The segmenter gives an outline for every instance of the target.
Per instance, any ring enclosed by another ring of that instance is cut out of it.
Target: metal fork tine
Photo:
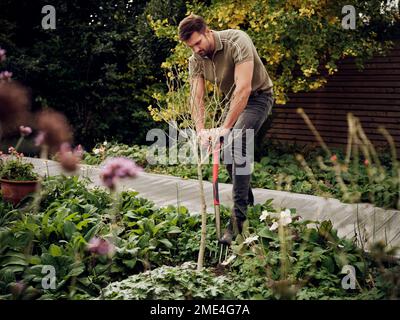
[[[222,243],[219,248],[219,263],[223,262],[222,261],[222,257],[224,245]]]

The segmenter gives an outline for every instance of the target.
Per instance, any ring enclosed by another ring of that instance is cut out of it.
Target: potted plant
[[[31,128],[20,126],[21,137],[16,148],[10,147],[7,155],[0,153],[0,179],[2,196],[5,201],[10,202],[14,205],[16,205],[25,197],[36,190],[38,183],[38,174],[34,172],[34,167],[32,163],[23,162],[23,153],[18,153],[17,149],[25,136],[31,133]]]

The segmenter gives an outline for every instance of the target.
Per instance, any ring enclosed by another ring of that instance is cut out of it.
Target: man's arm
[[[191,79],[190,83],[191,89],[190,102],[192,117],[194,120],[196,132],[200,133],[201,130],[204,129],[205,117],[204,97],[205,91],[205,82],[204,77],[198,76]]]
[[[230,109],[228,113],[225,121],[222,127],[224,129],[229,129],[233,127],[239,116],[245,108],[252,89],[251,85],[253,74],[254,64],[253,60],[249,60],[239,64],[235,65],[235,89],[233,93],[233,97],[230,105]]]

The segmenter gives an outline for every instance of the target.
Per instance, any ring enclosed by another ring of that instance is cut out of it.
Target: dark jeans
[[[239,228],[241,232],[241,224],[246,218],[247,207],[254,204],[254,197],[250,186],[251,176],[251,171],[242,168],[250,167],[249,161],[252,167],[253,159],[247,151],[250,144],[254,151],[254,138],[266,120],[273,106],[274,100],[273,96],[269,93],[264,92],[260,94],[250,96],[246,107],[239,117],[233,128],[230,139],[231,144],[233,139],[232,152],[232,164],[225,164],[233,185],[233,198],[234,206],[232,212],[231,222],[229,227],[232,227],[232,219],[236,218]],[[249,138],[246,138],[246,129],[253,129],[254,135],[252,136],[248,134]],[[240,130],[241,135],[235,134]],[[240,138],[242,143],[237,143]],[[246,146],[246,141],[247,139],[247,149]]]

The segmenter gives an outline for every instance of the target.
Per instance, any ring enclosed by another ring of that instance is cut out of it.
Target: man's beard
[[[209,51],[203,51],[199,52],[199,55],[204,58],[207,57],[211,57],[211,52]]]
[[[211,44],[209,40],[207,38],[207,41],[208,47],[205,49],[199,52],[200,56],[204,57],[208,57],[211,58],[213,53],[211,49]]]

